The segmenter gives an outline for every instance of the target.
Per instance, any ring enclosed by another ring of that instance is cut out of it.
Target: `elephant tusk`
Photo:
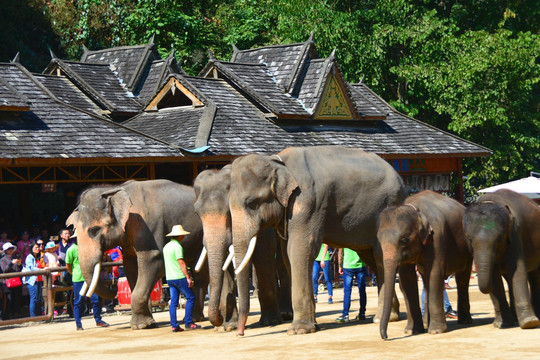
[[[232,260],[233,263],[233,267],[235,265],[234,262],[234,248],[232,244],[229,248],[229,254],[222,268],[223,271],[226,271]]]
[[[206,259],[207,255],[207,250],[204,246],[201,252],[201,254],[195,267],[195,271],[198,272],[199,272],[203,265]]]
[[[85,282],[84,282],[81,289],[79,293],[81,296],[85,296],[85,294],[88,288],[88,284]]]
[[[235,274],[239,274],[244,268],[250,260],[255,248],[257,237],[258,236],[254,236],[250,241],[247,251],[244,257],[244,258],[239,266],[235,271]]]
[[[86,297],[91,297],[93,294],[97,285],[101,271],[101,262],[99,262],[95,265],[93,275],[89,288],[89,289],[86,295]]]

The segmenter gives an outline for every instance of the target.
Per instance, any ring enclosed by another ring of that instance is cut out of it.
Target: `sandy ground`
[[[73,320],[61,317],[50,323],[34,323],[0,328],[2,342],[1,359],[95,359],[99,356],[113,359],[156,359],[160,357],[187,359],[292,359],[358,359],[536,359],[540,359],[540,329],[522,330],[518,327],[507,329],[496,329],[492,325],[494,314],[489,296],[480,293],[473,279],[470,289],[471,307],[474,323],[468,326],[458,325],[456,320],[448,320],[449,332],[439,335],[426,334],[411,336],[404,335],[405,321],[390,323],[388,330],[389,341],[380,340],[378,325],[371,321],[376,308],[376,288],[368,287],[367,321],[338,324],[333,321],[341,314],[343,294],[342,288],[334,290],[334,304],[327,304],[326,292],[318,295],[317,318],[321,330],[313,334],[290,336],[286,334],[288,323],[272,327],[261,328],[249,326],[244,337],[236,337],[235,332],[227,333],[216,332],[208,321],[202,322],[200,330],[172,333],[168,323],[168,312],[155,312],[154,316],[160,327],[155,329],[132,331],[129,325],[130,315],[126,312],[108,315],[103,318],[112,325],[108,328],[96,328],[92,317],[83,318],[84,332],[77,332]],[[248,323],[252,324],[259,320],[258,299],[252,298],[252,312]],[[358,294],[353,294],[351,317],[356,316],[358,309]],[[456,306],[457,291],[453,288],[448,292],[452,305]],[[178,310],[179,319],[183,317],[183,310]],[[403,301],[401,318],[405,317]],[[8,346],[5,339],[11,342]],[[398,289],[398,297],[402,296]]]

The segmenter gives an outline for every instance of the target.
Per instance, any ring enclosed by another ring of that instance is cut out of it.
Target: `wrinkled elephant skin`
[[[132,316],[131,321],[131,329],[141,329],[156,326],[151,311],[150,294],[156,282],[164,276],[164,265],[162,251],[165,241],[165,234],[169,233],[173,225],[181,224],[190,234],[186,236],[183,242],[185,260],[189,266],[193,266],[202,248],[202,224],[193,207],[195,196],[192,188],[165,180],[152,180],[148,181],[129,181],[121,185],[89,188],[80,195],[78,206],[68,218],[67,225],[73,225],[77,232],[81,270],[86,283],[90,283],[94,266],[102,261],[104,251],[119,246],[123,248],[124,268],[129,285],[132,290],[131,301]],[[206,267],[202,272],[196,275],[194,291],[197,298],[193,314],[194,320],[203,320],[202,312],[208,281],[208,272]],[[109,296],[114,295],[99,283],[95,293],[101,296]]]
[[[335,146],[289,148],[274,156],[249,155],[235,160],[232,165],[229,205],[231,211],[233,241],[237,265],[241,264],[248,250],[250,240],[263,229],[272,226],[287,236],[287,253],[291,268],[293,319],[288,334],[303,334],[316,331],[315,308],[311,278],[312,264],[322,242],[334,247],[348,247],[358,251],[365,262],[378,272],[377,279],[383,282],[382,267],[382,254],[376,238],[378,213],[388,206],[401,203],[406,195],[402,180],[388,163],[376,155],[353,149]],[[249,309],[248,270],[237,270],[237,277],[239,293],[239,323],[238,334],[242,336]]]
[[[522,195],[509,190],[499,190],[484,195],[479,198],[476,204],[472,205],[466,210],[464,218],[464,225],[466,236],[473,248],[478,278],[479,289],[484,293],[489,293],[495,309],[495,319],[493,325],[499,328],[512,326],[517,318],[520,327],[524,329],[539,327],[540,322],[540,209],[533,201]],[[506,298],[506,294],[503,286],[502,277],[507,279],[510,291],[510,307]]]
[[[415,267],[417,267],[423,278],[425,286],[425,320],[430,334],[439,334],[447,331],[447,327],[443,305],[444,280],[455,272],[458,291],[458,323],[471,323],[468,289],[472,263],[472,255],[463,233],[462,221],[465,207],[452,199],[431,191],[425,190],[406,199],[404,205],[386,208],[380,215],[379,222],[378,238],[383,251],[385,279],[394,279],[397,271],[399,271],[400,284],[406,300],[408,320],[405,331],[408,335],[425,332],[419,302],[417,277]],[[387,280],[383,314],[380,324],[380,334],[383,339],[387,339],[387,326],[395,285]]]

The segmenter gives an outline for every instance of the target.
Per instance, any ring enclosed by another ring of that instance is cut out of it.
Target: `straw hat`
[[[172,227],[172,231],[168,234],[165,236],[177,236],[190,234],[190,232],[185,231],[182,226],[183,225],[175,225]]]
[[[58,245],[53,242],[55,241],[50,241],[46,244],[45,249],[46,251],[49,250],[53,251],[57,249],[59,247]]]

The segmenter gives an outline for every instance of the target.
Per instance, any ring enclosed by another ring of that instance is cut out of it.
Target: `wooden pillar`
[[[463,204],[464,204],[464,190],[463,183],[462,166],[462,162],[461,158],[457,158],[459,159],[456,159],[457,167],[457,171],[458,181],[454,189],[456,200]]]

